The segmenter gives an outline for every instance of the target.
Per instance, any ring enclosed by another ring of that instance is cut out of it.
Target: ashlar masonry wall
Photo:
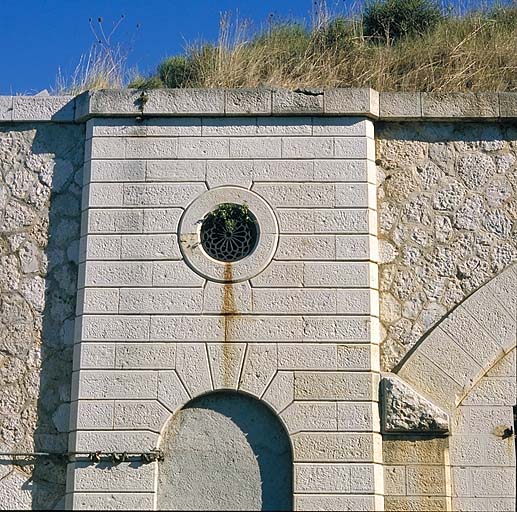
[[[88,122],[73,387],[73,418],[71,448],[76,451],[134,451],[137,446],[147,450],[158,446],[162,429],[169,417],[191,399],[213,390],[234,389],[262,399],[279,415],[291,437],[294,462],[294,505],[296,509],[382,509],[383,476],[378,415],[378,296],[373,124],[368,118],[311,117],[182,118],[92,119]],[[140,508],[150,507],[156,498],[156,463],[138,467],[125,463],[99,471],[98,466],[79,461],[69,467],[68,492],[75,508],[91,508],[110,500]],[[261,230],[258,246],[250,257],[229,266],[216,262],[199,251],[195,225],[219,203],[247,203]]]
[[[511,510],[515,508],[516,492],[515,470],[516,466],[516,454],[515,437],[504,432],[511,426],[516,402],[517,362],[517,349],[513,348],[510,352],[501,358],[476,384],[471,391],[461,402],[453,419],[454,435],[451,439],[450,448],[452,503],[452,510]]]

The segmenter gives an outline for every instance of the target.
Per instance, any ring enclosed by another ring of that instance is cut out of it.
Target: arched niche
[[[231,391],[213,392],[194,399],[172,417],[162,433],[160,446],[166,457],[159,470],[157,506],[161,510],[292,510],[292,450],[288,435],[275,413],[259,400],[248,395]]]
[[[476,384],[493,365],[502,357],[511,352],[517,343],[517,264],[513,264],[497,276],[474,292],[453,310],[443,317],[413,348],[394,371],[403,379],[447,411],[452,412],[471,391]]]
[[[513,264],[473,293],[449,313],[417,343],[395,370],[400,378],[447,413],[452,421],[448,438],[428,436],[418,439],[412,438],[410,432],[392,439],[385,436],[383,443],[385,470],[386,508],[401,510],[419,508],[429,510],[515,510],[515,447],[511,435],[513,410],[516,393],[517,299],[517,265]]]

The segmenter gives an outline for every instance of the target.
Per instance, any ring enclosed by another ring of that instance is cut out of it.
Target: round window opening
[[[201,246],[207,255],[216,260],[223,262],[236,262],[245,258],[253,252],[258,244],[259,234],[259,229],[256,217],[249,211],[248,204],[222,203],[204,217],[201,224],[200,237]]]

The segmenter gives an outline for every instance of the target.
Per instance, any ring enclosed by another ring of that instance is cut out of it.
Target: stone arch
[[[190,401],[204,394],[226,390],[248,394],[265,403],[279,416],[294,400],[294,371],[279,370],[276,345],[272,343],[246,343],[242,342],[218,343],[176,343],[174,350],[174,369],[159,371],[157,399],[164,411],[174,414]],[[249,330],[256,328],[255,323],[262,323],[257,327],[262,329],[266,319],[250,320],[240,317],[235,317],[230,328]],[[168,417],[168,413],[161,423],[162,429]],[[224,317],[220,322],[227,322]]]
[[[396,437],[385,436],[383,445],[386,481],[386,504],[396,508],[403,502],[405,507],[416,501],[429,509],[460,510],[515,510],[515,455],[512,440],[504,437],[505,428],[510,427],[515,391],[517,292],[517,265],[512,265],[468,297],[427,334],[408,354],[395,371],[404,381],[430,401],[424,409],[418,411],[417,418],[433,410],[432,403],[447,411],[450,421],[450,436],[444,437],[434,429],[417,439],[410,431]],[[405,495],[407,490],[400,482],[409,482],[417,474],[421,488]]]
[[[466,399],[468,399],[472,392],[482,383],[485,378],[490,376],[493,371],[503,364],[510,358],[517,348],[517,345],[513,345],[515,346],[508,351],[498,354],[498,358],[494,361],[492,365],[485,369],[484,373],[468,387],[458,401],[457,406],[460,407]],[[514,359],[516,354],[513,354]]]
[[[160,446],[165,456],[158,473],[157,497],[158,509],[177,510],[199,509],[226,510],[291,510],[293,505],[293,455],[290,437],[279,416],[264,402],[250,394],[229,390],[221,390],[203,394],[189,401],[169,419],[162,432]]]
[[[452,411],[495,363],[507,354],[516,346],[517,288],[517,265],[514,264],[470,295],[430,331],[408,354],[395,370],[398,375],[445,410]]]

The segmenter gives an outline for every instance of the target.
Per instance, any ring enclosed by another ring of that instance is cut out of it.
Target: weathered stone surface
[[[6,510],[25,509],[31,509],[32,502],[32,498],[30,490],[27,487],[28,476],[16,470],[12,470],[9,474],[4,475],[0,481],[0,498],[2,501],[2,508]]]
[[[71,122],[74,120],[75,100],[73,96],[15,96],[13,99],[13,121],[33,121]]]
[[[137,510],[141,511],[152,510],[154,503],[154,493],[115,493],[111,492],[97,493],[82,493],[76,492],[73,496],[73,502],[72,509],[77,510],[90,510],[94,511],[103,510]]]
[[[389,433],[401,432],[412,433],[424,433],[433,434],[447,432],[449,428],[449,419],[447,414],[418,393],[396,376],[385,373],[381,381],[382,399],[382,427],[384,432]]]
[[[113,427],[120,430],[150,430],[159,433],[170,416],[170,412],[163,406],[156,401],[145,401],[143,400],[137,401],[122,400],[115,402],[113,413]]]
[[[14,124],[0,126],[0,436],[1,451],[65,451],[69,425],[69,408],[72,361],[71,341],[75,314],[77,261],[70,247],[79,237],[80,204],[81,200],[78,182],[82,182],[82,172],[84,127],[71,125],[27,122],[22,125]],[[65,495],[65,461],[37,459],[34,465],[26,466],[3,465],[0,474],[0,497],[3,508],[19,509],[24,508],[53,509]],[[70,121],[74,107],[69,98],[16,97],[16,119]],[[0,119],[13,116],[12,102],[0,101]]]
[[[146,114],[162,114],[166,112],[173,114],[202,114],[206,115],[223,114],[225,105],[225,91],[220,89],[157,89],[149,91],[149,98],[143,109]]]
[[[279,414],[294,400],[294,373],[292,372],[278,371],[262,397],[262,399]]]
[[[136,90],[105,90],[101,91],[87,91],[83,93],[76,98],[76,104],[75,121],[83,121],[92,114],[104,112],[109,112],[115,114],[137,114],[139,110],[137,102],[140,92]]]
[[[352,401],[363,400],[372,400],[377,397],[377,392],[375,379],[372,374],[364,373],[326,372],[295,372],[295,400],[348,400]]]
[[[69,466],[69,472],[74,471],[74,491],[82,491],[84,490],[102,492],[122,491],[137,492],[154,492],[154,479],[157,464],[138,464],[122,463],[118,465],[106,465],[101,472],[97,465],[93,465],[87,462],[77,462]]]
[[[422,113],[424,117],[448,119],[457,117],[470,118],[495,118],[499,116],[499,102],[497,93],[422,93]]]
[[[445,464],[445,450],[448,445],[448,439],[445,437],[439,437],[427,436],[424,438],[411,438],[407,439],[393,438],[383,438],[383,459],[385,464],[400,465],[424,464],[435,465]]]
[[[278,367],[277,358],[277,346],[270,344],[251,344],[248,348],[243,365],[242,373],[239,384],[239,389],[245,392],[261,397],[270,382],[275,374]]]
[[[385,499],[385,510],[388,512],[426,512],[431,510],[433,511],[440,512],[448,510],[447,502],[447,498],[443,497],[423,496],[398,496],[394,497],[388,496]],[[475,508],[476,511],[481,509]]]
[[[481,378],[455,411],[452,421],[454,434],[449,443],[449,462],[451,466],[452,488],[453,503],[458,504],[458,509],[473,510],[510,510],[515,507],[515,452],[509,448],[513,441],[511,437],[505,439],[502,432],[512,424],[513,408],[515,403],[516,353],[517,349],[513,348],[507,355],[503,357]]]
[[[517,94],[510,92],[499,92],[500,116],[503,118],[512,118],[517,116]]]
[[[296,401],[290,405],[281,413],[281,417],[287,427],[289,433],[292,434],[303,431],[336,431],[338,425],[336,404],[332,402],[306,402]]]
[[[294,461],[297,462],[372,462],[381,454],[377,452],[375,445],[377,440],[371,433],[311,432],[300,432],[292,436]]]
[[[323,91],[317,90],[299,90],[293,91],[285,89],[273,90],[272,103],[272,110],[274,114],[286,114],[309,113],[319,113],[323,112]]]
[[[362,114],[368,116],[375,117],[379,117],[379,93],[373,89],[367,88],[354,89],[352,88],[330,89],[325,91],[325,113],[341,113],[346,112],[352,114]]]
[[[239,114],[243,115],[250,114],[270,114],[272,110],[272,94],[271,90],[265,89],[229,89],[225,91],[225,112],[228,114]]]
[[[340,494],[296,494],[295,497],[296,510],[303,511],[312,511],[316,510],[325,511],[333,511],[337,510],[351,512],[365,512],[373,510],[382,510],[383,508],[381,496],[368,496]]]
[[[0,121],[11,121],[13,113],[13,96],[2,96],[0,99]]]
[[[379,94],[380,110],[379,114],[381,118],[388,118],[392,119],[403,118],[420,118],[422,114],[421,111],[421,102],[420,93],[408,92],[383,92]]]
[[[517,260],[517,243],[513,234],[517,218],[516,210],[515,167],[516,158],[515,131],[494,123],[436,123],[418,124],[407,122],[403,124],[385,123],[376,127],[377,159],[379,174],[378,198],[381,292],[380,318],[384,335],[381,354],[384,370],[392,369],[427,330],[437,323],[444,315],[474,291]],[[472,101],[487,99],[472,95]]]

